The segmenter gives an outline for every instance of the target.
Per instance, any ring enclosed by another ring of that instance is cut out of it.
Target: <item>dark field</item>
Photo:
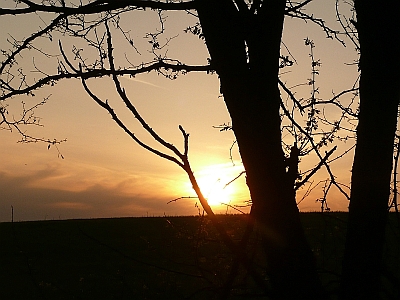
[[[232,258],[228,250],[220,243],[212,226],[206,217],[161,217],[159,218],[133,218],[0,223],[0,299],[179,299],[213,299],[226,280],[232,265]],[[307,235],[318,260],[321,276],[327,289],[334,295],[337,287],[340,270],[340,258],[342,254],[347,213],[303,213],[302,217]],[[400,243],[399,232],[395,215],[391,215],[391,220],[388,229],[389,242],[386,246],[384,280],[386,293],[385,298],[397,297],[400,274]],[[254,298],[260,293],[242,269],[235,280],[232,299]],[[246,216],[220,216],[226,225],[227,231],[235,240],[239,240],[244,230]],[[257,231],[250,241],[249,250],[250,256],[257,257]],[[263,265],[260,259],[260,271]]]

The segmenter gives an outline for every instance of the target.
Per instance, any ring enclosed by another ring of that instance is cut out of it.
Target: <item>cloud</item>
[[[0,222],[11,221],[11,206],[14,206],[14,221],[54,219],[89,218],[123,217],[134,216],[191,215],[199,213],[195,205],[196,199],[183,199],[167,204],[171,200],[181,197],[194,195],[190,185],[184,175],[158,173],[154,174],[138,170],[133,172],[112,170],[87,164],[65,164],[55,163],[38,170],[23,171],[20,169],[18,174],[5,171],[0,171]],[[197,170],[196,174],[201,182],[202,177],[209,178],[218,170],[228,172],[228,178],[233,178],[239,174],[239,166],[236,166],[222,164]],[[328,203],[332,210],[344,210],[348,204],[337,190],[331,190]],[[314,211],[319,209],[319,204],[314,201],[320,197],[318,190],[299,205],[302,211]],[[238,199],[247,200],[248,194],[237,194]],[[226,210],[224,206],[214,208],[217,212],[222,213]],[[300,190],[299,198],[304,191]]]
[[[184,201],[167,204],[173,197],[168,195],[156,195],[152,193],[147,193],[138,186],[136,191],[127,193],[122,187],[127,184],[131,187],[139,182],[121,182],[115,185],[105,186],[98,184],[93,184],[78,190],[48,186],[37,183],[43,181],[48,182],[53,178],[67,177],[54,167],[51,167],[24,175],[11,175],[5,172],[0,172],[0,189],[1,193],[0,204],[0,222],[11,221],[11,205],[14,209],[14,221],[53,219],[92,218],[138,216],[186,215],[196,213],[193,200]]]

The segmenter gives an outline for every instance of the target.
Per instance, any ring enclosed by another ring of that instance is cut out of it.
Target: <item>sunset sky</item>
[[[136,144],[113,122],[109,114],[88,97],[78,80],[66,80],[37,91],[35,97],[22,96],[14,98],[10,103],[10,112],[17,115],[22,101],[32,105],[51,94],[48,103],[38,109],[36,115],[40,116],[43,127],[25,127],[28,133],[38,137],[68,139],[57,147],[65,159],[59,157],[57,149],[53,146],[48,150],[46,143],[26,144],[17,143],[19,137],[16,132],[0,131],[0,222],[9,221],[13,205],[15,221],[54,219],[138,216],[187,215],[197,214],[196,199],[186,198],[169,203],[176,198],[194,196],[185,173],[177,166],[146,151]],[[244,176],[225,189],[221,188],[243,170],[237,148],[233,148],[231,161],[230,148],[235,139],[232,132],[222,132],[212,127],[230,121],[225,105],[219,91],[218,75],[191,73],[172,81],[150,72],[133,78],[123,77],[121,82],[144,119],[167,141],[182,149],[182,139],[178,126],[182,125],[190,135],[190,149],[189,156],[196,176],[217,213],[226,212],[226,205],[217,204],[218,200],[231,205],[240,205],[249,199]],[[298,62],[280,77],[289,86],[305,83],[310,76],[309,48],[303,45],[306,37],[315,41],[314,55],[323,62],[317,81],[320,91],[319,98],[330,99],[333,94],[352,87],[358,75],[357,66],[351,65],[357,57],[353,46],[348,42],[345,48],[337,40],[327,39],[322,29],[313,24],[286,18],[283,41]],[[195,18],[183,12],[167,13],[165,38],[174,37],[168,45],[168,56],[189,64],[206,64],[208,55],[203,41],[183,31],[186,27],[195,23]],[[124,29],[129,30],[141,54],[137,54],[134,49],[127,47],[118,33],[113,33],[113,38],[117,62],[124,63],[124,54],[136,63],[150,58],[148,41],[142,37],[159,26],[155,12],[135,12],[123,21]],[[37,15],[10,17],[0,17],[0,49],[8,49],[7,39],[11,36],[20,38],[44,25]],[[141,128],[118,101],[112,81],[106,78],[89,80],[88,84],[96,94],[116,105],[116,109],[138,137],[147,142],[152,143]],[[325,19],[330,27],[339,28],[335,20],[334,1],[316,0],[307,9],[316,16]],[[331,165],[340,182],[349,184],[353,151]],[[322,184],[298,205],[302,211],[319,210],[320,204],[315,201],[322,196]],[[346,210],[348,203],[337,190],[333,189],[328,198],[331,210]],[[35,54],[34,64],[46,72],[54,71],[54,66],[42,56]],[[27,72],[34,69],[31,55],[27,52],[19,60],[20,64]],[[57,53],[58,36],[53,43],[42,41],[40,47],[52,53]],[[334,156],[340,155],[352,146],[353,141],[339,142]],[[307,98],[310,94],[310,87],[303,86],[293,90],[299,98]],[[76,40],[62,39],[64,49],[72,59],[72,44],[79,44]],[[300,170],[307,170],[317,162],[311,157],[301,161]],[[321,169],[313,179],[314,183],[327,178],[326,172]],[[339,114],[338,110],[332,109],[325,112],[333,121]],[[11,1],[1,0],[0,4],[2,8],[12,5]],[[305,188],[299,191],[299,200],[305,192]],[[323,149],[322,153],[331,149],[331,145]],[[40,74],[29,72],[30,76],[40,76]],[[228,208],[229,214],[236,211]],[[282,53],[288,52],[282,46]]]

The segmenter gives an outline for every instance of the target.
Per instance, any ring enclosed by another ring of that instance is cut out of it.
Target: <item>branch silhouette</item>
[[[202,192],[192,169],[188,158],[189,146],[189,135],[180,124],[179,129],[182,133],[184,145],[184,149],[183,153],[173,145],[167,142],[150,127],[137,110],[134,105],[129,99],[121,85],[118,78],[118,74],[116,73],[112,53],[113,48],[112,43],[111,34],[106,23],[107,32],[108,56],[113,81],[120,97],[127,107],[149,135],[163,147],[173,152],[174,156],[169,155],[163,152],[151,147],[139,139],[123,122],[117,115],[114,110],[107,101],[103,101],[92,92],[86,84],[87,78],[81,77],[82,84],[85,90],[93,100],[110,114],[112,118],[117,124],[121,128],[137,143],[145,149],[160,157],[175,163],[185,171],[201,205],[209,217],[221,238],[221,239],[228,248],[248,271],[256,283],[266,291],[268,290],[265,282],[261,275],[256,271],[251,261],[247,256],[241,245],[234,242],[216,216]],[[179,199],[174,199],[174,201]]]

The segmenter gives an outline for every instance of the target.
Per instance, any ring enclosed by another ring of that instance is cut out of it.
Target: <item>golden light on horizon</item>
[[[234,179],[242,172],[243,168],[242,166],[236,166],[229,164],[218,164],[205,166],[195,172],[195,175],[202,192],[211,207],[216,208],[226,208],[226,205],[232,205],[236,202],[242,188],[236,181],[231,181]],[[185,190],[192,194],[193,192],[192,187],[188,181],[185,185]]]

